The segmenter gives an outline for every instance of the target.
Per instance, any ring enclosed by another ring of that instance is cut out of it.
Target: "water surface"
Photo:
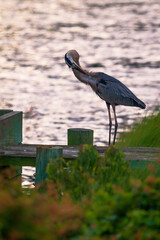
[[[6,0],[0,2],[0,69],[0,82],[1,86],[0,91],[0,109],[4,108],[22,111],[24,112],[24,133],[23,142],[28,143],[59,144],[67,144],[66,138],[67,128],[90,128],[94,130],[95,136],[94,140],[97,145],[105,145],[108,139],[108,116],[105,103],[94,94],[89,87],[79,82],[65,64],[64,59],[64,54],[70,49],[76,49],[81,55],[81,65],[91,71],[102,71],[117,78],[130,88],[147,106],[145,110],[129,107],[121,106],[117,107],[117,113],[119,125],[119,132],[123,130],[126,126],[131,125],[135,119],[140,118],[146,115],[159,105],[160,89],[160,7],[159,0],[132,1],[122,0],[101,0],[97,1],[91,0],[79,0],[75,1],[61,0],[32,0]]]

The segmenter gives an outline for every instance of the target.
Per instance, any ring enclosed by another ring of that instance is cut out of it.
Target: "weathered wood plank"
[[[12,112],[9,112],[0,116],[0,146],[7,145],[18,144],[22,142],[22,112],[14,111],[10,111]]]
[[[35,165],[36,153],[36,148],[41,146],[50,147],[62,147],[63,149],[63,157],[66,159],[73,159],[77,157],[79,151],[79,147],[67,146],[62,146],[64,145],[58,146],[49,145],[19,144],[21,145],[7,146],[1,146],[0,149],[0,164],[4,164],[5,160],[9,162],[13,161],[14,162],[21,165],[27,166],[31,166]],[[119,148],[124,152],[125,156],[125,160],[132,161],[153,161],[157,160],[160,156],[160,148],[140,148],[134,147],[132,148]],[[100,154],[103,155],[107,148],[105,147],[101,147],[97,146],[97,149]]]
[[[76,157],[78,156],[79,148],[80,147],[74,146],[76,147],[71,146],[59,145],[51,145],[25,144],[18,144],[20,145],[2,146],[0,148],[0,156],[8,156],[27,157],[35,157],[36,155],[36,148],[41,146],[50,147],[58,147],[58,146],[63,148],[63,153],[65,157],[65,158]],[[134,147],[130,148],[119,148],[125,153],[126,157],[131,155],[130,154],[137,156],[140,155],[138,156],[142,157],[144,153],[147,156],[152,156],[160,154],[160,148],[141,148]],[[97,149],[100,154],[104,154],[107,148],[105,147],[101,147],[97,146]]]

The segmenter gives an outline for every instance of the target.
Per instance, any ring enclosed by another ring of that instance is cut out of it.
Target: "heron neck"
[[[73,69],[73,72],[77,79],[86,84],[88,84],[88,80],[89,74],[85,69],[85,73],[84,74],[80,72],[77,70]]]

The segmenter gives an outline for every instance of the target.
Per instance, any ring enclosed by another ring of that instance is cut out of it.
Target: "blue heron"
[[[89,72],[81,67],[79,61],[79,57],[80,57],[77,51],[75,50],[69,50],[65,55],[65,61],[67,65],[71,68],[76,78],[85,84],[89,85],[92,89],[101,99],[105,101],[107,106],[109,118],[109,146],[111,143],[111,137],[112,121],[111,117],[110,106],[112,106],[114,115],[115,123],[114,136],[113,140],[113,144],[115,144],[116,137],[117,133],[118,125],[116,114],[116,109],[115,109],[117,105],[121,105],[137,107],[144,109],[146,107],[144,103],[139,99],[121,82],[115,78],[102,72]]]

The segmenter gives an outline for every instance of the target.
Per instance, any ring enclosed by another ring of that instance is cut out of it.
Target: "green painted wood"
[[[135,160],[129,161],[127,159],[127,161],[129,164],[130,168],[134,170],[139,169],[143,169],[147,168],[148,165],[152,162],[154,161],[139,160]]]
[[[0,109],[0,116],[1,116],[8,113],[12,112],[14,110],[4,109]]]
[[[60,147],[49,147],[39,146],[41,147],[37,147],[36,158],[36,175],[35,184],[42,183],[47,177],[46,169],[49,162],[54,160],[58,158],[63,156],[63,149]]]
[[[6,161],[5,157],[3,157],[3,160],[1,156],[0,158],[0,169],[2,170],[3,168],[7,168],[11,166],[14,166],[14,169],[15,173],[10,180],[15,180],[20,179],[21,181],[22,171],[22,165],[18,164],[14,161],[13,160],[13,159],[9,161],[11,162]],[[0,133],[3,134],[4,130],[3,128],[2,130],[3,126],[4,120],[6,116],[6,114],[14,112],[12,111],[14,110],[4,109],[0,109],[0,116],[3,116],[2,121],[0,124],[1,128],[0,126]],[[0,145],[3,140],[4,141],[4,139],[2,140],[2,138],[1,140],[2,135],[0,135]],[[5,127],[5,124],[4,125]]]
[[[75,128],[72,128],[68,129],[68,146],[79,146],[81,144],[89,144],[93,145],[93,130],[89,129]]]
[[[18,144],[22,142],[22,112],[15,111],[11,111],[11,112],[4,114],[0,116],[0,146],[9,145]]]
[[[13,156],[15,157],[11,156],[0,156],[0,166],[8,166],[12,165],[17,166],[30,166],[35,167],[36,165],[36,157],[17,157]]]

